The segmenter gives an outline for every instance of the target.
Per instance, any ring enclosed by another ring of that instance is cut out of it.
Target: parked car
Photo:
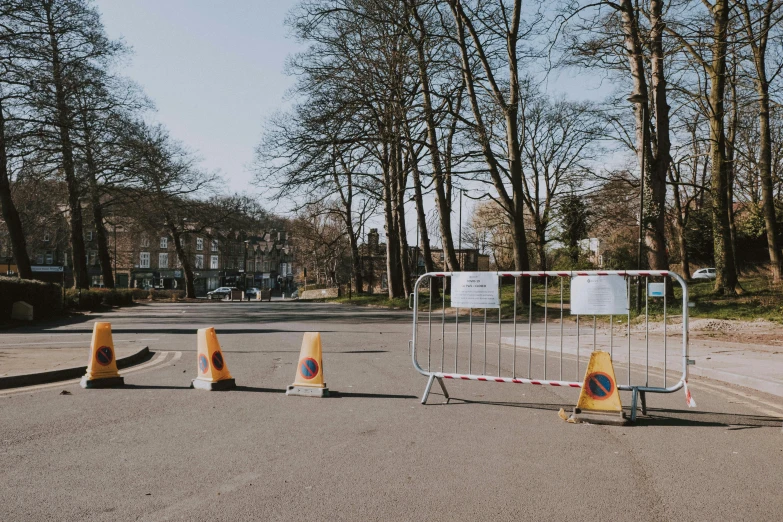
[[[299,297],[298,289],[296,289],[291,293],[290,298],[293,299],[298,299]]]
[[[261,291],[258,287],[252,287],[245,290],[245,297],[247,300],[254,299],[258,299],[258,297]]]
[[[697,280],[712,280],[716,279],[716,268],[704,268],[700,269],[693,273],[692,279]]]
[[[237,287],[220,287],[206,294],[209,299],[223,299],[228,296],[230,296],[232,290],[237,290]]]

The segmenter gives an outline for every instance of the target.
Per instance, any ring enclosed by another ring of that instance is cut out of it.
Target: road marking
[[[81,341],[56,341],[50,342],[28,343],[4,344],[0,345],[4,347],[33,346],[39,345],[52,346],[60,345],[65,344],[82,344],[89,343],[89,339]],[[113,343],[126,342],[135,342],[135,340],[114,340]],[[143,338],[138,340],[144,340]]]

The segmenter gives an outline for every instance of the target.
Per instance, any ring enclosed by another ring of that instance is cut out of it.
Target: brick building
[[[380,242],[380,235],[377,229],[371,229],[367,236],[367,243],[359,245],[360,261],[362,269],[363,285],[362,292],[371,293],[387,292],[386,244]],[[479,249],[457,249],[456,253],[463,271],[488,271],[490,267],[490,260],[489,255],[480,253]],[[418,247],[412,245],[409,249],[410,272],[413,281],[426,272],[423,255]],[[442,249],[431,249],[434,264],[437,271],[446,271],[445,255]]]

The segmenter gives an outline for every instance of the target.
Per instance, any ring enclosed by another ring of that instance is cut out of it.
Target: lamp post
[[[244,260],[243,264],[244,272],[244,281],[243,285],[246,291],[248,287],[247,284],[247,276],[249,271],[248,268],[248,252],[249,240],[244,240]]]
[[[648,96],[638,93],[631,96],[626,99],[633,104],[640,104],[642,113],[642,152],[640,164],[640,196],[639,219],[639,232],[637,258],[637,270],[642,270],[642,264],[644,244],[644,230],[645,226],[644,219],[644,198],[645,176],[646,145],[647,143],[647,108]],[[637,276],[637,285],[636,308],[638,313],[641,309],[641,278]]]
[[[113,258],[114,264],[114,283],[115,289],[117,286],[117,226],[115,221],[113,224],[114,254],[114,260]]]

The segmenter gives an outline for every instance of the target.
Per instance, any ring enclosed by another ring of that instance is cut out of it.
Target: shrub
[[[132,291],[127,289],[68,289],[66,292],[66,307],[71,309],[90,310],[96,309],[102,306],[128,306],[133,304],[134,295]]]
[[[61,285],[34,280],[27,280],[11,277],[0,277],[0,317],[9,318],[11,314],[13,303],[19,301],[25,301],[34,307],[34,319],[53,317],[62,312],[62,290]]]

